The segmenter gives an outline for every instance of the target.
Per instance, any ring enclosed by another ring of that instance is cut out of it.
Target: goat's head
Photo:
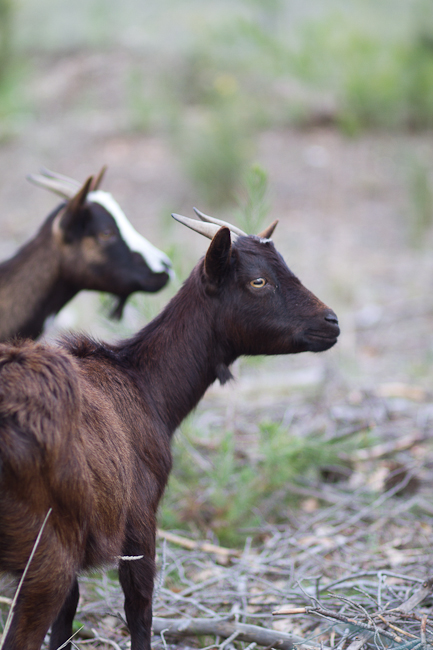
[[[106,168],[104,168],[96,178],[90,177],[82,186],[72,179],[44,170],[42,174],[28,176],[29,180],[60,195],[66,202],[60,206],[52,223],[53,233],[62,251],[61,260],[62,278],[73,286],[91,290],[110,292],[119,298],[118,304],[112,315],[120,318],[126,300],[130,294],[136,291],[155,292],[165,286],[171,274],[171,263],[168,257],[138,233],[129,222],[119,205],[110,194],[98,189]]]
[[[206,291],[219,299],[215,326],[227,347],[231,347],[233,355],[282,354],[310,351],[317,352],[326,350],[335,344],[340,331],[336,314],[310,292],[289,269],[270,238],[277,222],[257,236],[249,236],[231,225],[209,217],[196,210],[202,222],[174,215],[177,220],[212,239],[202,264],[202,279]]]

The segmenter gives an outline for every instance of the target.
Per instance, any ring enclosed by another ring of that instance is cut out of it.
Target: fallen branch
[[[283,650],[293,650],[295,646],[301,645],[306,648],[321,648],[320,644],[307,641],[301,637],[253,625],[239,623],[228,619],[220,618],[216,619],[206,618],[184,619],[168,619],[153,617],[153,633],[177,637],[211,635],[219,636],[227,639],[236,633],[237,640],[249,643],[253,642],[261,646],[277,648]],[[327,650],[323,645],[323,650]]]
[[[414,639],[416,639],[419,638],[412,634],[407,632],[401,628],[390,623],[385,619],[385,617],[380,614],[378,614],[378,618],[389,627],[399,634],[400,636],[402,635],[407,636]]]
[[[360,449],[351,453],[348,457],[351,461],[361,461],[378,459],[396,452],[410,449],[417,444],[425,440],[425,436],[423,434],[415,433],[400,438],[400,439],[382,443],[367,449]]]
[[[417,606],[429,595],[433,592],[433,578],[428,578],[423,584],[413,595],[393,611],[408,613]]]
[[[379,385],[375,392],[377,396],[385,398],[402,398],[417,402],[423,402],[427,400],[429,396],[426,390],[420,387],[394,382],[396,383],[388,383]]]

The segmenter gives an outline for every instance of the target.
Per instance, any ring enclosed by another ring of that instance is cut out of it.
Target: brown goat
[[[5,639],[4,650],[38,650],[51,624],[50,650],[54,650],[69,640],[78,600],[77,574],[119,560],[119,577],[125,596],[125,612],[131,636],[131,650],[150,650],[157,508],[171,469],[170,441],[175,430],[217,378],[223,383],[231,377],[229,366],[239,355],[284,354],[325,350],[334,345],[340,332],[336,315],[300,283],[284,262],[270,239],[274,225],[258,236],[248,236],[231,226],[200,222],[175,215],[177,219],[213,239],[206,254],[162,313],[132,338],[116,345],[102,344],[83,336],[63,340],[59,348],[27,341],[10,345],[0,345],[0,570],[21,577],[47,512],[51,511],[18,597],[11,626]],[[137,556],[130,562],[124,556]]]
[[[109,194],[98,190],[103,172],[94,180],[91,176],[83,186],[65,177],[46,172],[43,176],[30,176],[31,180],[58,193],[66,200],[50,214],[35,237],[18,251],[14,257],[0,264],[0,341],[5,341],[16,336],[36,338],[42,333],[45,320],[51,315],[55,314],[82,289],[109,292],[119,297],[119,303],[112,315],[120,317],[127,298],[134,291],[156,292],[168,282],[171,264],[166,255],[157,249],[134,230],[119,206]]]

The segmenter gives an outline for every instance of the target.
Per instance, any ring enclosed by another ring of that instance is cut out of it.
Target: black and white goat
[[[26,244],[10,259],[0,264],[0,342],[17,336],[36,338],[42,333],[45,320],[57,312],[82,289],[110,292],[120,299],[112,315],[120,317],[127,297],[135,291],[156,292],[168,282],[171,264],[167,256],[136,232],[111,194],[98,189],[105,169],[96,178],[90,177],[82,186],[72,179],[49,172],[28,177],[34,182],[59,194],[65,201],[50,214],[35,237]]]
[[[0,570],[21,577],[48,512],[50,513],[23,581],[2,650],[38,650],[51,625],[50,650],[68,643],[78,600],[77,574],[119,560],[119,577],[125,596],[125,609],[133,650],[150,650],[157,508],[172,468],[170,445],[172,434],[217,377],[223,383],[231,377],[229,367],[239,355],[282,354],[325,351],[336,343],[339,332],[337,316],[307,289],[289,269],[270,239],[275,223],[259,236],[248,236],[232,226],[198,213],[204,223],[174,215],[180,221],[212,239],[206,254],[162,313],[132,338],[115,345],[102,344],[84,336],[66,339],[56,348],[28,341],[0,345]]]

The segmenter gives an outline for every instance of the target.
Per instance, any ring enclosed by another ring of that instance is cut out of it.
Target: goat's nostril
[[[336,315],[333,311],[330,311],[326,314],[325,319],[325,320],[335,325],[338,325],[338,319]]]

